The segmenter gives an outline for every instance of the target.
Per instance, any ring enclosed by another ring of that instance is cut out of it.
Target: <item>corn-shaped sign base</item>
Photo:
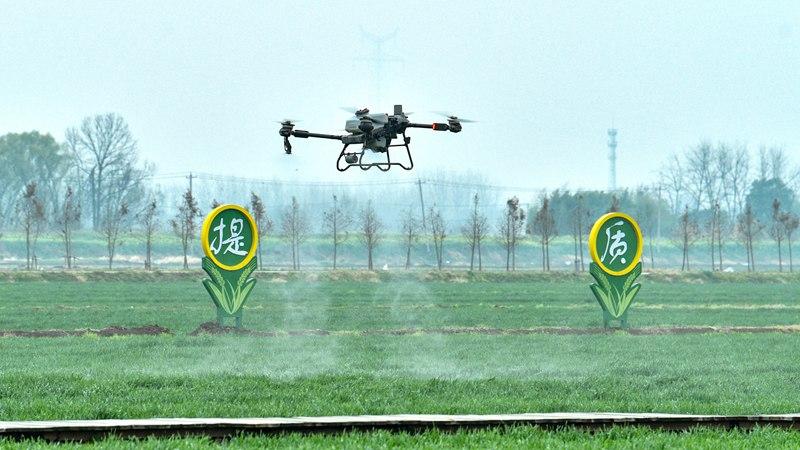
[[[590,273],[595,281],[590,287],[602,309],[604,326],[608,328],[613,320],[619,320],[622,328],[628,327],[628,310],[641,287],[636,281],[642,271],[641,257],[643,246],[642,236],[638,225],[632,217],[617,211],[603,215],[594,223],[589,235],[589,250],[593,261],[590,265]]]

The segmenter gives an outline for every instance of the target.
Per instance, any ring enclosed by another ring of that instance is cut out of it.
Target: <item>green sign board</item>
[[[590,265],[590,273],[596,282],[591,288],[603,311],[604,325],[608,328],[610,320],[620,320],[622,327],[627,326],[627,311],[642,286],[634,281],[641,274],[642,266],[640,261],[643,248],[643,240],[639,226],[633,218],[623,213],[614,212],[603,215],[594,223],[589,236],[589,250],[593,261]]]
[[[201,242],[205,256],[202,262],[202,267],[210,278],[204,279],[203,284],[216,306],[218,323],[222,326],[224,317],[235,317],[237,327],[241,327],[242,308],[257,281],[250,276],[257,266],[256,254],[259,238],[255,222],[247,210],[238,205],[226,204],[213,209],[204,220],[201,233]]]

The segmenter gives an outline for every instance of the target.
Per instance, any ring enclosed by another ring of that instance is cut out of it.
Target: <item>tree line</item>
[[[583,272],[588,232],[594,220],[607,211],[627,211],[637,219],[645,236],[647,264],[656,268],[655,241],[667,237],[682,255],[681,270],[689,270],[698,264],[689,258],[695,248],[703,245],[708,260],[702,266],[724,271],[727,245],[735,241],[745,250],[747,270],[756,270],[758,243],[765,238],[775,242],[779,270],[793,270],[793,242],[800,223],[797,213],[797,194],[800,172],[790,164],[787,152],[780,148],[760,148],[754,157],[743,145],[701,143],[669,157],[653,183],[618,192],[554,190],[540,192],[531,203],[521,202],[519,196],[509,195],[498,209],[495,195],[475,186],[459,214],[448,213],[434,201],[458,202],[458,194],[444,182],[438,184],[426,208],[419,183],[419,200],[399,209],[399,220],[390,225],[372,199],[358,204],[344,194],[314,199],[325,207],[313,207],[291,194],[291,203],[275,211],[254,189],[250,193],[248,205],[262,236],[279,234],[290,250],[292,269],[300,270],[303,245],[312,234],[329,239],[333,269],[338,267],[340,247],[354,237],[363,248],[366,268],[375,269],[375,252],[389,233],[401,241],[406,269],[411,267],[414,248],[423,240],[431,247],[439,270],[447,264],[447,247],[455,244],[467,252],[470,270],[483,270],[484,249],[489,239],[503,250],[506,270],[517,270],[519,246],[525,242],[537,246],[543,271],[551,270],[551,245],[558,236],[570,241],[574,252],[572,268]],[[137,143],[124,119],[115,113],[86,117],[80,124],[67,130],[61,144],[50,135],[33,132],[8,134],[0,137],[0,220],[6,229],[14,227],[24,235],[26,269],[37,268],[36,243],[44,229],[56,232],[63,244],[64,268],[75,267],[75,230],[88,229],[103,240],[110,269],[122,241],[133,236],[144,245],[144,269],[153,269],[153,251],[158,234],[168,230],[179,240],[183,266],[188,269],[203,213],[197,194],[190,186],[169,203],[152,181],[154,166],[139,160]]]

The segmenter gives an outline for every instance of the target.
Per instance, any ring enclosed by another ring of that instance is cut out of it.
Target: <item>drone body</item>
[[[410,138],[406,136],[406,129],[411,128],[424,128],[440,131],[460,132],[462,128],[461,122],[472,122],[453,116],[448,116],[447,123],[422,124],[410,122],[407,114],[403,112],[402,105],[394,105],[394,114],[371,114],[367,108],[355,111],[354,117],[347,121],[345,127],[346,135],[335,135],[312,133],[305,130],[295,130],[293,120],[282,120],[279,134],[284,137],[284,149],[287,154],[291,154],[292,148],[288,138],[292,136],[299,138],[317,138],[338,140],[344,144],[337,161],[337,167],[338,171],[344,171],[351,167],[356,166],[364,170],[376,167],[383,171],[387,171],[395,165],[407,170],[414,168],[409,146]],[[393,147],[404,147],[408,158],[408,163],[392,161],[389,150]],[[385,155],[385,161],[369,162],[364,160],[364,155],[368,150],[372,153]],[[360,151],[348,151],[348,146],[358,144],[362,145]],[[392,144],[392,140],[402,139],[401,143]]]

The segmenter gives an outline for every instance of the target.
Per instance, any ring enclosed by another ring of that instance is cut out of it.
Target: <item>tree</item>
[[[689,150],[686,155],[686,187],[694,203],[694,211],[704,207],[710,207],[719,197],[719,191],[720,179],[718,175],[718,165],[716,164],[719,160],[715,156],[715,152],[710,143],[702,142],[697,146]]]
[[[478,259],[478,268],[482,271],[482,263],[481,244],[483,240],[488,232],[488,221],[486,216],[480,213],[479,208],[479,197],[476,192],[473,197],[472,210],[469,218],[467,222],[462,228],[462,233],[470,249],[470,271],[474,270],[476,252]]]
[[[361,212],[361,231],[360,238],[367,251],[368,270],[373,270],[373,253],[381,238],[380,234],[383,226],[376,213],[371,200],[369,200],[365,208]]]
[[[575,272],[582,272],[585,270],[584,261],[584,234],[585,228],[589,221],[588,212],[585,207],[583,194],[577,194],[575,197],[575,203],[570,213],[569,218],[571,225],[571,231],[573,236],[574,252],[574,260],[573,264]]]
[[[557,234],[555,220],[553,216],[548,197],[544,196],[541,201],[541,205],[534,217],[532,224],[532,230],[534,234],[539,236],[542,253],[542,271],[550,271],[550,266],[549,245],[552,238]],[[616,204],[616,195],[614,198]]]
[[[748,186],[749,156],[746,147],[740,146],[736,148],[721,142],[716,148],[715,173],[717,178],[718,194],[716,201],[724,204],[725,208],[720,209],[727,211],[727,223],[736,218],[742,207],[745,192]]]
[[[737,228],[738,234],[745,248],[748,261],[748,272],[755,271],[754,248],[754,242],[763,228],[763,226],[756,217],[750,204],[748,202],[737,220]]]
[[[17,212],[19,221],[25,235],[26,247],[26,270],[33,270],[36,266],[36,261],[35,248],[37,240],[45,221],[45,214],[44,205],[37,195],[37,186],[36,182],[29,182],[25,187],[17,204]]]
[[[337,259],[339,246],[345,242],[349,236],[348,228],[352,225],[352,220],[350,216],[339,204],[338,197],[333,194],[333,206],[328,210],[323,213],[323,225],[331,235],[333,246],[333,269],[336,270],[337,266]],[[372,208],[370,203],[368,208]],[[371,250],[370,252],[370,262],[371,260]],[[371,263],[368,265],[371,267]]]
[[[515,196],[507,200],[506,206],[503,217],[500,218],[498,226],[501,241],[506,251],[506,271],[516,270],[515,261],[516,263],[516,250],[518,243],[521,239],[520,234],[525,228],[525,211],[520,207],[518,198]]]
[[[446,225],[440,210],[436,209],[435,207],[431,207],[429,211],[429,217],[431,233],[434,245],[435,253],[437,261],[437,266],[438,270],[441,270],[443,265],[443,245],[444,241],[447,236],[446,231]]]
[[[792,213],[786,212],[781,215],[781,221],[783,225],[786,235],[787,246],[788,250],[789,262],[789,268],[790,272],[793,272],[792,243],[792,238],[793,234],[800,226],[800,219],[797,215]]]
[[[253,218],[255,222],[258,235],[257,257],[259,269],[263,269],[262,253],[261,253],[264,241],[266,237],[273,229],[273,221],[266,215],[266,209],[262,200],[256,193],[251,191],[250,205]]]
[[[711,261],[711,270],[714,271],[717,269],[716,264],[716,256],[718,237],[721,233],[721,227],[720,223],[722,219],[721,209],[719,203],[720,202],[715,202],[710,211],[707,232],[709,239],[709,245]],[[720,255],[720,271],[721,269],[721,253]],[[721,252],[721,246],[720,248],[720,254]]]
[[[727,234],[730,227],[730,221],[727,215],[723,213],[721,206],[719,202],[715,202],[710,211],[708,222],[708,227],[707,232],[709,239],[709,245],[711,260],[711,267],[712,271],[716,270],[723,271],[723,250]]]
[[[93,228],[98,229],[106,220],[105,213],[110,211],[115,215],[120,209],[120,204],[135,205],[143,196],[143,181],[151,170],[147,165],[143,169],[137,168],[137,145],[124,119],[118,115],[111,113],[84,118],[80,127],[67,130],[66,137],[66,145],[79,172],[84,176],[87,187]]]
[[[123,244],[119,240],[120,234],[126,225],[129,218],[129,208],[127,203],[123,202],[117,206],[108,201],[105,205],[105,210],[101,216],[100,221],[100,234],[106,242],[108,259],[108,268],[113,269],[113,262],[116,252],[117,246]]]
[[[743,209],[746,201],[746,193],[749,187],[750,155],[745,147],[741,146],[733,152],[733,160],[729,176],[723,179],[723,183],[726,183],[732,199],[732,206],[728,208],[730,222],[733,222],[738,215]]]
[[[291,205],[284,212],[281,222],[281,227],[285,238],[290,242],[292,257],[292,266],[293,270],[300,270],[300,246],[307,238],[309,231],[309,222],[297,199],[293,195]]]
[[[795,193],[780,179],[776,178],[769,179],[760,179],[753,181],[750,191],[746,197],[746,201],[751,207],[756,219],[763,224],[770,223],[773,217],[772,205],[776,198],[784,208],[790,209],[795,205],[796,197]]]
[[[685,194],[686,184],[682,165],[677,155],[672,155],[667,164],[660,172],[660,183],[664,188],[667,194],[667,199],[673,213],[677,214],[679,210],[681,202]]]
[[[159,226],[158,213],[158,204],[156,199],[153,195],[147,203],[143,210],[138,214],[144,234],[145,248],[145,257],[144,266],[146,270],[152,270],[152,258],[153,238]]]
[[[684,207],[684,213],[680,215],[677,225],[675,239],[676,244],[682,252],[682,263],[681,270],[686,271],[690,270],[690,250],[693,245],[700,236],[700,231],[696,221],[690,214],[688,205]]]
[[[637,222],[639,223],[644,239],[646,239],[648,246],[651,269],[655,269],[654,252],[655,231],[658,225],[658,219],[660,208],[660,204],[658,198],[654,198],[651,193],[643,189],[639,189],[636,193],[636,205],[635,209]]]
[[[74,259],[72,238],[74,229],[80,225],[81,210],[79,201],[76,197],[72,187],[67,187],[61,207],[55,218],[55,222],[58,226],[58,230],[64,244],[64,250],[65,266],[68,270],[72,268]]]
[[[189,245],[197,233],[198,224],[197,220],[200,216],[200,212],[197,200],[194,196],[192,191],[189,187],[182,195],[175,218],[171,220],[171,227],[176,236],[180,239],[183,253],[183,268],[188,270],[188,259]]]
[[[778,199],[774,199],[772,205],[772,219],[771,224],[768,230],[768,233],[776,243],[779,260],[779,270],[781,273],[783,269],[782,248],[782,244],[786,236],[786,231],[784,222],[782,219],[783,212],[781,210],[781,204]]]
[[[620,210],[620,201],[617,195],[612,195],[610,207],[606,210],[606,213],[617,212]]]
[[[36,183],[36,197],[42,204],[45,210],[54,213],[59,210],[64,185],[63,181],[69,168],[68,156],[63,152],[61,147],[51,135],[33,131],[21,133],[10,133],[0,137],[0,217],[12,217],[18,200],[19,193],[24,190],[26,185],[32,182]]]
[[[414,214],[411,209],[407,209],[403,214],[402,225],[403,244],[404,244],[406,256],[405,263],[405,270],[409,269],[411,264],[411,251],[413,247],[419,240],[419,234],[421,226],[420,222]]]

